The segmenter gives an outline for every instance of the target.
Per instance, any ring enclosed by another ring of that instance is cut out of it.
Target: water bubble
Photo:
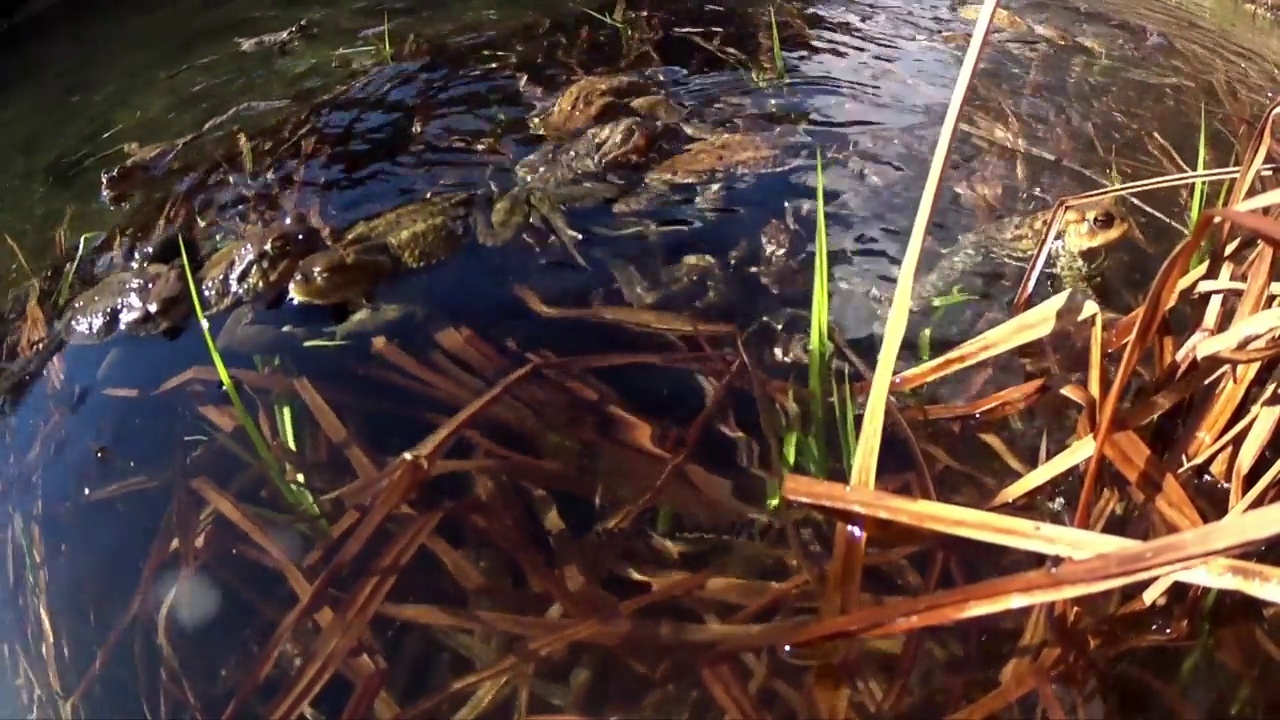
[[[194,630],[204,625],[216,615],[221,605],[221,589],[205,572],[198,570],[173,570],[158,577],[153,590],[152,600],[158,613],[168,604],[167,617],[186,630]]]

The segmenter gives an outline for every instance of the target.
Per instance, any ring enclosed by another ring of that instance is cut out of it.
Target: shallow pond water
[[[0,67],[0,86],[10,100],[0,110],[0,148],[8,160],[0,176],[5,202],[0,205],[0,228],[20,242],[35,264],[47,260],[47,238],[62,221],[67,204],[76,206],[72,229],[79,232],[105,228],[118,217],[97,200],[98,172],[124,159],[123,153],[93,159],[129,141],[147,145],[190,133],[241,103],[310,97],[353,75],[349,69],[333,67],[335,50],[373,47],[381,38],[385,16],[393,42],[405,39],[400,26],[430,13],[433,25],[446,33],[450,23],[497,13],[503,4],[494,0],[455,1],[443,9],[432,3],[219,2],[155,2],[144,0],[126,10],[90,3],[74,3],[8,31]],[[240,53],[235,39],[283,30],[308,17],[319,32],[286,55],[270,52]],[[521,9],[539,9],[538,3],[521,3]],[[370,57],[366,51],[350,53],[351,58]]]
[[[145,144],[184,135],[241,102],[295,98],[299,108],[348,79],[361,78],[311,112],[309,134],[325,151],[301,163],[279,159],[281,176],[301,171],[289,189],[316,201],[325,220],[341,228],[438,187],[473,189],[510,184],[510,165],[538,144],[521,122],[539,99],[536,86],[559,90],[573,69],[559,57],[540,64],[495,54],[426,59],[352,71],[331,67],[334,49],[377,42],[384,9],[398,38],[413,30],[446,33],[438,4],[350,5],[181,2],[78,12],[68,24],[42,23],[6,49],[1,143],[11,161],[0,172],[0,226],[21,244],[32,263],[48,262],[50,230],[73,203],[72,236],[123,220],[131,209],[108,210],[98,199],[99,172],[120,159],[93,157],[128,139]],[[819,2],[797,5],[808,26],[808,36],[785,43],[788,74],[782,83],[761,83],[729,59],[671,40],[659,72],[692,107],[728,108],[734,117],[832,149],[823,172],[833,250],[835,319],[846,336],[874,335],[878,320],[864,297],[867,288],[891,289],[962,50],[939,41],[942,34],[966,29],[948,1]],[[1071,27],[1106,50],[997,44],[987,51],[965,118],[979,132],[963,134],[954,150],[923,267],[926,271],[956,235],[991,217],[1046,207],[1059,195],[1095,189],[1113,171],[1127,181],[1167,171],[1160,154],[1165,144],[1192,164],[1199,118],[1186,110],[1204,103],[1211,123],[1223,112],[1213,81],[1225,82],[1258,101],[1257,78],[1224,67],[1220,79],[1193,72],[1196,51],[1175,10],[1131,18],[1048,3],[1007,3],[1027,16]],[[216,392],[183,387],[149,395],[176,373],[207,361],[200,334],[188,331],[173,342],[149,336],[69,348],[60,358],[61,385],[40,379],[5,423],[5,493],[15,507],[47,507],[54,589],[64,616],[76,614],[71,588],[102,587],[99,614],[77,630],[100,640],[127,602],[168,495],[166,483],[191,471],[191,454],[214,433],[199,407],[222,399]],[[438,267],[391,284],[378,298],[429,304],[457,322],[517,336],[525,317],[503,287],[527,281],[565,303],[580,303],[610,281],[598,266],[580,273],[554,247],[541,253],[524,246],[491,253],[472,247]],[[672,255],[697,248],[718,254],[814,196],[817,177],[811,165],[730,190],[735,212],[709,215],[675,202],[657,216],[693,227],[662,236]],[[252,367],[254,355],[281,354],[294,372],[359,393],[372,370],[368,352],[337,349],[289,353],[287,337],[269,332],[229,346],[228,361],[235,367]],[[321,31],[289,55],[236,53],[234,38],[283,29],[307,15]],[[254,195],[228,168],[205,208],[214,222],[238,220]],[[1133,300],[1122,291],[1151,277],[1160,259],[1129,251],[1111,270],[1118,305]],[[365,427],[375,455],[391,457],[415,440],[416,424],[386,422]],[[452,4],[457,21],[490,17],[496,29],[540,10],[529,5]],[[325,310],[287,306],[256,313],[263,326],[317,328],[331,320]],[[590,233],[582,248],[592,261],[632,252],[638,240]],[[133,477],[160,485],[141,501],[85,498]],[[130,677],[108,678],[101,703],[127,714]],[[992,142],[992,127],[1062,161],[1029,158]],[[575,225],[618,229],[617,219],[596,209],[573,213]],[[607,24],[584,22],[578,40],[611,49]],[[1140,216],[1157,248],[1167,248],[1174,234],[1157,219]],[[706,23],[728,12],[705,6],[687,12]],[[1152,42],[1146,26],[1153,22],[1173,43]],[[459,48],[485,46],[483,36],[458,37]],[[561,3],[547,3],[558,19],[575,12]],[[1157,210],[1171,211],[1169,194],[1151,200]],[[212,318],[215,334],[231,321],[229,314]],[[603,67],[619,64],[617,57],[589,57]],[[813,220],[801,213],[802,230],[812,232]],[[1220,141],[1214,162],[1226,162]],[[173,33],[176,24],[199,31]]]

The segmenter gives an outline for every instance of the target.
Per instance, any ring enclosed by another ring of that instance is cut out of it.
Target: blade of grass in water
[[[387,12],[384,11],[383,41],[381,49],[384,57],[384,61],[389,64],[393,62],[393,53],[390,39],[389,28],[389,18]]]
[[[824,420],[826,397],[825,387],[830,345],[829,337],[828,244],[825,219],[825,206],[822,155],[820,149],[817,154],[817,232],[809,336],[808,388],[810,395],[810,416],[806,435],[810,450],[810,471],[822,477],[827,471],[825,443],[825,424]]]
[[[621,23],[618,19],[604,15],[593,10],[584,7],[578,6],[580,10],[618,29],[620,32],[626,29],[626,26]]]
[[[782,461],[785,468],[789,471],[796,469],[797,457],[797,449],[800,431],[795,423],[787,422],[784,426],[784,431],[781,444]],[[794,393],[789,387],[787,397],[788,403],[794,403]]]
[[[839,434],[842,453],[842,466],[847,469],[852,465],[857,436],[855,399],[851,390],[852,384],[847,366],[843,372],[843,383],[840,391],[834,395],[837,402],[837,420],[842,426]]]
[[[772,36],[772,47],[775,66],[775,73],[776,79],[785,80],[786,74],[784,59],[782,52],[774,9],[771,5],[770,10],[770,21]]]
[[[269,477],[292,507],[313,519],[320,520],[320,514],[311,495],[285,478],[282,466],[272,452],[263,434],[241,400],[236,384],[230,376],[212,335],[200,301],[200,296],[187,254],[185,241],[180,239],[179,245],[186,280],[192,300],[196,318],[207,346],[209,354],[221,382],[227,391],[238,419],[245,428],[266,470]]]
[[[875,488],[880,446],[883,436],[885,409],[889,399],[890,384],[895,371],[896,360],[905,336],[910,310],[912,290],[929,218],[936,200],[937,191],[963,103],[978,61],[998,2],[994,0],[985,0],[974,29],[947,111],[921,197],[899,273],[879,355],[873,375],[849,481],[851,485],[868,488]]]
[[[288,450],[295,456],[299,453],[299,446],[298,435],[294,419],[293,404],[288,396],[283,393],[276,392],[272,394],[271,407],[280,439]],[[268,372],[280,364],[278,356],[269,359],[255,355],[253,359],[258,371],[264,373]],[[300,486],[305,486],[305,476],[288,462],[285,463],[286,474],[292,475],[294,482]]]
[[[935,309],[932,315],[931,324],[920,331],[918,339],[918,353],[922,361],[927,361],[931,359],[931,350],[932,328],[941,318],[946,306],[977,299],[977,296],[962,292],[959,286],[955,286],[948,295],[931,298],[930,305]]]
[[[76,254],[71,265],[65,273],[59,286],[55,301],[57,307],[62,307],[67,300],[67,295],[69,294],[71,282],[76,270],[81,262],[88,238],[92,236],[92,232],[80,235]]]
[[[1188,227],[1194,227],[1200,214],[1204,210],[1207,185],[1206,180],[1197,180],[1193,186],[1191,201],[1188,211]],[[1199,139],[1197,153],[1196,172],[1204,172],[1207,154],[1207,129],[1205,119],[1205,107],[1203,101],[1201,107]],[[1211,246],[1212,241],[1207,238],[1192,258],[1190,267],[1194,269],[1207,259]]]

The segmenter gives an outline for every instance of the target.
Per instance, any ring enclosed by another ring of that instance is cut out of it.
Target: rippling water
[[[356,5],[340,12],[321,6],[266,6],[222,3],[215,10],[171,3],[140,6],[128,15],[92,11],[75,23],[38,28],[10,45],[0,82],[11,101],[0,109],[0,144],[10,161],[0,172],[0,188],[10,200],[0,206],[0,226],[27,248],[34,263],[45,257],[47,232],[61,221],[66,203],[76,204],[72,231],[99,229],[117,217],[95,201],[97,172],[110,161],[89,162],[91,156],[127,139],[147,143],[186,133],[239,101],[286,98],[304,87],[322,88],[344,75],[327,63],[334,48],[370,42],[357,31],[380,24],[379,7]],[[693,76],[686,91],[689,99],[742,104],[748,111],[778,106],[802,116],[814,139],[845,136],[858,142],[858,163],[829,165],[828,183],[836,210],[870,214],[878,226],[901,226],[913,202],[959,62],[959,51],[936,43],[938,33],[965,28],[946,2],[860,3],[829,2],[810,6],[813,37],[808,45],[789,54],[794,69],[784,90],[757,90],[735,72]],[[1153,61],[1120,48],[1105,64],[1077,57],[1074,50],[1059,51],[1051,69],[1017,68],[1005,54],[991,53],[982,72],[989,82],[972,93],[972,104],[1010,103],[1020,117],[1028,141],[1087,157],[1098,153],[1079,132],[1088,124],[1113,126],[1110,139],[1122,163],[1150,163],[1138,138],[1144,128],[1162,128],[1176,147],[1187,132],[1185,114],[1169,100],[1165,74],[1187,75],[1186,53],[1169,52]],[[287,57],[235,54],[232,38],[283,28],[304,14],[316,17],[323,34]],[[1113,42],[1125,33],[1057,4],[1010,3],[1035,17],[1052,9],[1055,23],[1082,26],[1088,35],[1108,31]],[[1150,1],[1120,5],[1140,22],[1185,27],[1184,11]],[[890,278],[893,272],[877,258],[895,256],[901,238],[881,236],[879,229],[863,240],[870,274]],[[436,114],[436,123],[453,128],[487,119],[470,117],[475,104],[462,100],[457,115]],[[459,16],[486,14],[501,18],[502,8],[475,3],[450,4]],[[467,94],[503,84],[499,77],[486,82],[477,73],[456,83]],[[200,31],[180,39],[162,29],[193,16]],[[421,168],[388,164],[372,172],[413,174]],[[840,242],[849,243],[860,234],[847,219]],[[1147,97],[1155,101],[1115,106],[1115,98]],[[378,204],[377,199],[352,195],[337,202]],[[422,12],[421,6],[408,3],[392,9],[407,14]],[[448,87],[437,87],[439,100],[449,99]],[[1142,41],[1137,27],[1129,44]],[[1178,103],[1196,100],[1183,94]]]
[[[1159,156],[1159,145],[1166,142],[1189,164],[1194,164],[1198,119],[1186,109],[1205,103],[1210,124],[1218,122],[1223,103],[1211,78],[1191,72],[1203,49],[1185,40],[1185,26],[1173,26],[1170,44],[1149,34],[1164,27],[1154,19],[1177,17],[1177,10],[1121,19],[1059,4],[1029,2],[1004,4],[1030,20],[1047,21],[1102,44],[1100,55],[1078,48],[1058,48],[1036,56],[1019,46],[992,45],[984,54],[961,121],[986,120],[995,123],[1037,150],[1047,152],[1091,173],[1015,153],[960,131],[934,216],[933,241],[927,246],[920,272],[926,272],[955,236],[992,216],[1044,208],[1059,195],[1097,189],[1115,170],[1123,180],[1136,180],[1173,171]],[[854,89],[842,98],[820,96],[810,103],[812,122],[841,128],[856,139],[860,162],[831,168],[826,177],[829,207],[837,211],[837,245],[854,249],[855,261],[836,267],[836,319],[848,335],[863,334],[877,325],[859,290],[868,285],[891,288],[923,180],[963,50],[937,44],[938,33],[965,29],[944,3],[914,5],[910,13],[895,4],[850,8],[836,2],[819,10],[831,26],[821,34],[824,52],[800,61],[808,81],[820,86],[838,82]],[[1128,283],[1154,270],[1160,259],[1122,254],[1116,272]],[[972,192],[960,192],[976,180],[996,189],[994,209],[975,202]],[[1247,73],[1220,75],[1215,81],[1248,93],[1256,87]],[[1159,210],[1170,213],[1177,202],[1170,193],[1145,198]],[[1157,238],[1170,238],[1166,223],[1144,217],[1140,221]],[[1210,141],[1218,162],[1227,162],[1230,148],[1220,134]]]
[[[78,232],[101,228],[118,217],[97,203],[98,171],[111,164],[109,159],[91,162],[92,156],[129,141],[147,144],[182,136],[241,102],[284,99],[326,89],[351,73],[331,66],[333,50],[371,45],[381,32],[385,9],[390,14],[392,38],[403,40],[401,24],[430,10],[433,24],[446,33],[452,22],[504,10],[500,0],[451,1],[446,8],[425,2],[356,3],[228,1],[216,3],[142,0],[125,8],[94,3],[69,3],[53,15],[6,32],[0,75],[6,101],[0,108],[0,149],[7,161],[0,171],[0,228],[25,246],[35,262],[45,259],[48,234],[61,223],[67,203],[78,207],[71,228]],[[285,29],[304,16],[313,18],[320,34],[284,57],[270,53],[239,54],[234,39]],[[564,13],[560,3],[520,3],[522,13],[549,5]]]

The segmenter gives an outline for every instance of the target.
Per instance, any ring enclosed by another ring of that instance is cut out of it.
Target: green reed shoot
[[[945,295],[938,296],[930,299],[929,302],[930,306],[935,309],[933,316],[934,321],[940,318],[942,313],[946,307],[978,299],[978,296],[963,292],[960,285],[956,285]]]
[[[1206,201],[1207,181],[1200,179],[1193,184],[1191,201],[1187,211],[1188,227],[1194,227],[1197,220],[1204,208]],[[1205,106],[1202,101],[1201,106],[1200,122],[1196,168],[1197,172],[1204,172],[1207,160],[1207,126],[1205,116]],[[1213,241],[1207,236],[1204,241],[1193,256],[1190,265],[1191,269],[1197,267],[1207,260]],[[1226,187],[1224,183],[1224,192]]]
[[[767,87],[786,80],[785,61],[778,32],[774,10],[770,6],[770,21],[772,37],[773,68],[758,68],[743,58],[737,62],[745,74],[749,74],[752,83],[760,87]]]
[[[834,396],[836,417],[840,425],[839,439],[841,447],[841,457],[842,467],[849,468],[852,464],[857,435],[856,424],[856,408],[851,390],[852,383],[847,366],[843,368],[843,381]]]
[[[383,42],[380,48],[384,58],[385,62],[389,64],[393,62],[393,51],[391,43],[389,28],[389,18],[387,12],[384,10],[383,38]]]
[[[591,16],[616,28],[622,29],[623,25],[613,18],[595,11],[588,8],[579,8],[584,12]]]
[[[799,438],[799,429],[794,417],[788,417],[783,424],[784,430],[781,445],[784,466],[789,469],[796,467],[797,461],[797,453]],[[789,408],[795,407],[795,402],[793,386],[788,385],[787,404]],[[772,503],[774,494],[772,488],[770,494]]]
[[[288,394],[274,391],[271,396],[271,407],[278,436],[288,452],[288,458],[298,457],[300,453],[299,430],[306,426],[299,426],[295,421],[295,407],[298,403]],[[284,474],[295,495],[293,502],[303,508],[307,515],[327,527],[314,498],[306,487],[306,478],[303,472],[297,469],[289,458],[285,460],[284,467]],[[263,373],[281,368],[282,364],[278,356],[266,357],[255,355],[253,360],[258,371]]]
[[[630,38],[631,29],[623,20],[625,17],[625,11],[620,3],[615,12],[614,16],[608,16],[584,7],[579,6],[579,9],[588,14],[615,28],[624,39]]]
[[[918,338],[918,350],[921,360],[926,361],[930,360],[932,355],[931,346],[932,326],[928,326],[920,331]]]
[[[807,416],[794,406],[794,397],[788,396],[788,408],[795,411],[782,422],[785,429],[781,441],[782,464],[788,469],[799,469],[815,476],[824,476],[831,470],[828,463],[831,453],[827,446],[829,435],[828,418],[834,419],[840,446],[840,460],[847,467],[856,444],[856,410],[847,368],[839,390],[831,401],[834,407],[828,410],[828,389],[838,385],[831,371],[832,344],[830,337],[829,245],[825,213],[825,193],[821,151],[817,155],[817,219],[815,259],[811,301],[807,390],[810,398]],[[781,502],[779,490],[771,487],[769,505],[772,510]]]
[[[243,170],[246,178],[252,175],[254,164],[252,145],[248,137],[243,131],[237,134],[237,142],[241,155]]]
[[[1199,215],[1204,207],[1206,191],[1206,181],[1198,180],[1194,183],[1191,201],[1187,211],[1187,221],[1189,227],[1194,226]],[[1196,168],[1197,172],[1202,172],[1205,168],[1207,152],[1207,136],[1205,116],[1205,106],[1202,101],[1201,108]]]
[[[273,392],[271,398],[271,408],[280,439],[284,444],[287,450],[296,456],[299,451],[298,433],[294,419],[294,402],[285,393]],[[273,368],[278,368],[281,364],[278,357],[266,358],[255,355],[253,359],[259,372],[266,372]],[[305,481],[303,473],[289,469],[289,463],[286,462],[287,475],[291,475],[293,481],[301,487]]]
[[[288,449],[293,452],[298,452],[297,435],[293,418],[293,408],[291,403],[286,400],[273,402],[273,411],[283,439]]]
[[[774,8],[770,6],[770,21],[775,75],[776,79],[782,80],[786,80],[786,71],[776,19]]]
[[[921,359],[926,361],[931,358],[931,339],[933,326],[941,319],[946,307],[964,302],[978,299],[977,296],[962,292],[961,287],[957,285],[953,287],[948,294],[929,299],[930,307],[935,308],[931,317],[930,324],[919,333],[918,346]]]
[[[213,337],[201,304],[199,291],[187,254],[185,242],[181,238],[179,244],[186,281],[192,300],[196,318],[207,346],[211,360],[222,384],[226,388],[238,420],[244,426],[268,476],[291,506],[314,518],[318,516],[315,511],[314,499],[300,487],[286,480],[282,465],[272,452],[264,435],[242,401],[235,383],[231,377]]]
[[[784,430],[781,444],[782,464],[788,469],[798,468],[815,476],[824,476],[829,472],[827,443],[829,436],[828,417],[833,418],[840,446],[840,461],[845,468],[850,467],[857,442],[857,413],[848,367],[844,368],[843,382],[837,383],[831,369],[833,345],[830,338],[829,244],[825,214],[825,190],[821,150],[817,154],[817,219],[815,257],[809,333],[809,349],[807,390],[810,398],[807,417],[798,411],[784,420]],[[770,509],[780,504],[780,496],[770,487]],[[828,388],[839,387],[831,401],[834,407],[828,412]],[[793,396],[788,396],[788,407],[796,411]]]
[[[55,297],[55,307],[61,307],[67,302],[71,284],[73,278],[76,270],[82,260],[84,251],[90,238],[94,237],[98,233],[86,233],[81,235],[78,242],[76,254],[59,284],[59,288]]]
[[[847,366],[844,370],[843,383],[837,383],[831,369],[833,345],[830,338],[829,244],[825,214],[825,187],[821,151],[817,152],[817,218],[815,258],[809,332],[808,391],[811,399],[806,420],[792,419],[783,438],[782,449],[784,464],[789,468],[798,467],[815,476],[825,476],[829,471],[828,461],[830,454],[827,445],[829,436],[828,417],[832,417],[840,444],[840,460],[844,467],[850,467],[857,438],[856,418],[857,414]],[[827,409],[828,388],[839,387],[831,401],[833,417]]]
[[[821,379],[819,369],[825,365],[825,360],[830,348],[829,331],[829,295],[828,241],[825,217],[824,177],[821,150],[816,155],[816,190],[817,210],[816,253],[814,271],[814,282],[811,307],[810,338],[811,365],[809,375],[810,387],[814,388]],[[818,368],[813,367],[813,362],[818,362]]]
[[[809,337],[808,388],[810,395],[809,417],[803,440],[801,459],[810,473],[821,476],[826,472],[828,455],[825,445],[826,392],[831,345],[829,335],[829,296],[828,241],[825,217],[825,198],[822,156],[819,148],[816,159],[817,226],[813,286],[811,302]]]

